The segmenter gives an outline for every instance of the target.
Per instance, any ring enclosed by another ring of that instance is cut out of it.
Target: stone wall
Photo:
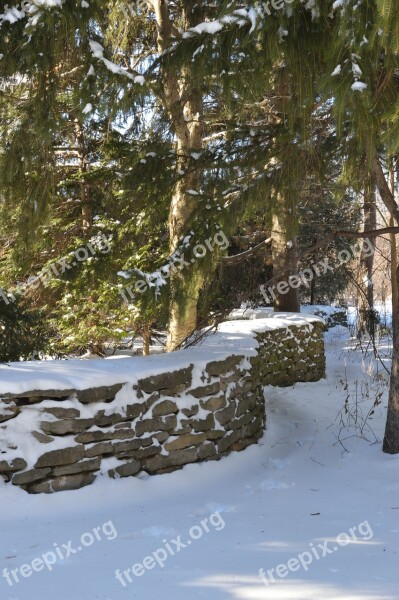
[[[344,307],[338,308],[318,306],[319,307],[306,306],[305,309],[312,310],[312,314],[319,316],[324,319],[327,329],[329,329],[338,326],[348,327],[348,320],[347,311]]]
[[[52,492],[79,488],[92,483],[98,474],[116,477],[134,476],[141,471],[153,474],[170,472],[187,464],[207,460],[217,460],[232,451],[239,451],[256,442],[263,434],[265,423],[265,403],[263,389],[265,385],[287,386],[299,381],[317,381],[325,375],[323,324],[314,318],[303,324],[279,324],[276,328],[257,320],[255,329],[251,332],[252,346],[244,343],[242,354],[236,342],[233,351],[228,349],[231,339],[229,326],[216,340],[219,345],[202,348],[202,354],[188,350],[179,352],[178,367],[130,381],[78,390],[72,389],[43,389],[13,393],[0,393],[0,474],[5,481],[21,487],[31,493]],[[159,368],[168,355],[157,357]]]

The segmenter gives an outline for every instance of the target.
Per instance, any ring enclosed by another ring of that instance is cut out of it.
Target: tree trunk
[[[393,340],[392,363],[388,407],[388,411],[383,446],[383,451],[392,454],[399,454],[399,327],[398,329],[399,304],[398,299],[393,307],[393,322],[396,324],[393,327]],[[399,208],[395,200],[394,194],[391,190],[386,179],[378,156],[376,155],[374,160],[373,167],[375,178],[380,195],[386,207],[393,217],[397,224],[399,224]],[[399,288],[399,272],[397,268],[396,275],[396,284]]]
[[[276,284],[274,292],[274,310],[278,312],[299,312],[300,310],[298,289],[289,284],[289,276],[297,274],[297,240],[295,226],[295,218],[294,207],[288,205],[286,199],[279,191],[277,194],[277,200],[273,216],[272,245],[273,269],[273,276],[278,276],[281,272],[281,280]]]
[[[398,265],[397,256],[396,235],[392,232],[390,235],[391,257],[391,278],[392,300],[392,327],[394,331],[398,330],[399,322],[398,324],[399,317],[398,313],[395,309],[399,301],[399,293],[397,279],[397,269]],[[394,163],[392,163],[390,171],[390,180],[392,193],[394,196],[395,190],[395,174]],[[389,223],[390,227],[394,225],[393,215],[391,213]]]
[[[87,170],[86,152],[84,134],[80,121],[75,118],[75,129],[78,151],[79,174],[81,178],[80,187],[80,196],[82,220],[82,229],[84,234],[90,231],[92,224],[92,207],[89,196],[87,185],[84,180]]]
[[[383,444],[383,451],[387,453],[394,454],[399,453],[399,336],[398,321],[396,318],[393,328],[393,345],[392,362],[388,406],[388,410],[386,426]],[[393,311],[397,316],[399,313],[399,303],[397,299],[397,303]],[[399,268],[396,271],[396,285],[399,286]]]
[[[193,216],[198,207],[198,197],[187,192],[190,190],[199,191],[202,183],[202,171],[196,167],[191,153],[200,152],[203,146],[203,98],[201,88],[201,82],[197,78],[194,82],[189,68],[176,68],[172,61],[164,60],[163,67],[164,92],[162,101],[172,123],[177,142],[177,171],[180,177],[173,194],[169,216],[170,254],[174,253],[191,229]],[[174,351],[197,326],[197,306],[199,294],[204,279],[198,266],[194,264],[182,271],[177,268],[171,269],[170,282],[169,325],[168,330],[167,351]],[[158,27],[158,51],[164,53],[172,45],[174,26],[170,18],[169,5],[165,0],[152,0]],[[196,25],[203,20],[202,3],[195,0],[186,1],[182,10],[183,29],[187,29]]]
[[[372,312],[374,308],[374,287],[373,282],[374,260],[374,252],[366,254],[362,252],[360,260],[360,276],[359,289],[360,293],[359,304],[359,325],[358,329],[361,331],[367,331],[372,338],[374,338],[375,332],[375,323]],[[364,215],[364,231],[376,230],[376,199],[375,186],[371,177],[369,183],[366,187],[364,193],[364,203],[363,207]],[[369,241],[375,250],[375,238]]]
[[[150,353],[150,324],[146,321],[143,326],[143,356],[148,356]]]
[[[313,278],[310,283],[310,305],[312,305],[312,306],[316,304],[316,277],[313,277]]]

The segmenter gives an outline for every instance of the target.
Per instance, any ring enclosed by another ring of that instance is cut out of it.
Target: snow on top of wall
[[[306,306],[301,306],[301,313],[306,314],[314,314],[320,312],[330,315],[342,312],[346,312],[346,309],[343,307],[337,307],[326,305],[308,305]]]
[[[301,306],[301,314],[293,313],[275,313],[272,307],[252,308],[242,308],[233,310],[229,315],[229,319],[234,320],[238,320],[243,319],[247,320],[268,319],[273,319],[273,323],[269,324],[274,328],[281,326],[286,326],[290,324],[300,325],[304,325],[310,322],[316,321],[324,323],[324,320],[319,316],[315,316],[317,312],[322,311],[327,314],[332,314],[336,312],[340,312],[342,309],[329,306],[314,305],[316,306]]]
[[[267,319],[257,319],[257,322],[244,320],[224,322],[219,327],[218,332],[207,336],[198,346],[171,353],[144,357],[138,356],[126,358],[111,357],[104,359],[86,361],[81,359],[17,362],[0,365],[0,395],[10,393],[16,394],[36,390],[66,390],[71,389],[82,390],[90,388],[125,383],[135,384],[140,379],[194,365],[193,374],[193,381],[197,381],[202,370],[207,363],[214,360],[222,360],[233,354],[242,355],[247,358],[256,355],[257,342],[254,333],[283,328],[293,325],[307,325],[316,321],[323,322],[321,318],[291,313],[270,314]]]

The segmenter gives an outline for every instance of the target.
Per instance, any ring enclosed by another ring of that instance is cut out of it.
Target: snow
[[[350,392],[361,382],[375,392],[382,383],[372,356],[365,358],[348,343],[346,329],[336,328],[327,334],[328,378],[318,383],[298,384],[289,388],[266,388],[267,410],[267,431],[258,444],[218,461],[191,465],[171,474],[111,480],[100,476],[93,485],[80,490],[49,495],[30,495],[11,485],[0,484],[1,524],[0,552],[2,577],[0,583],[2,600],[42,600],[43,595],[63,600],[121,600],[125,598],[235,600],[398,600],[399,503],[398,456],[383,455],[380,445],[353,436],[345,442],[347,453],[337,441],[336,416],[343,406],[345,394],[339,381],[347,378]],[[259,576],[259,569],[274,569],[303,553],[326,543],[331,551],[325,557],[313,561],[306,571],[302,568],[264,586]],[[186,546],[167,556],[162,568],[158,563],[122,586],[114,574],[117,569],[122,572],[169,545],[174,548],[179,537]],[[64,557],[48,568],[33,573],[10,586],[4,577],[3,569],[14,570],[55,549],[62,548]],[[75,549],[83,535],[97,527],[100,535],[90,546],[65,557],[68,540]],[[386,392],[381,409],[377,409],[371,425],[381,441],[386,409]],[[336,543],[337,536],[356,527],[362,531],[343,548]],[[189,532],[206,520],[209,531],[188,546]]]
[[[323,318],[317,315],[318,312],[322,311],[327,314],[332,314],[336,312],[340,312],[344,309],[321,305],[315,305],[311,306],[301,306],[301,314],[293,313],[274,313],[273,308],[271,307],[253,308],[242,308],[233,310],[229,315],[229,319],[234,320],[247,319],[251,320],[258,319],[264,320],[269,318],[269,323],[273,324],[273,328],[278,324],[288,325],[289,323],[297,325],[305,325],[314,322],[324,322]]]
[[[360,91],[360,92],[364,91],[368,87],[366,83],[358,81],[357,81],[352,84],[351,89],[354,91]]]
[[[347,4],[348,0],[335,0],[333,4],[333,10],[337,10],[335,9],[339,8],[346,6],[344,5]]]
[[[216,33],[223,29],[223,24],[218,20],[210,22],[204,22],[194,27],[189,29],[188,31],[183,33],[183,38],[188,38],[194,35],[209,34],[211,35]]]
[[[157,356],[125,358],[119,357],[110,357],[103,359],[81,360],[77,359],[65,360],[33,361],[0,364],[0,394],[17,393],[43,389],[66,390],[70,389],[83,390],[94,386],[113,385],[119,383],[127,383],[136,384],[139,379],[181,368],[194,364],[199,372],[208,361],[215,360],[222,360],[232,353],[241,354],[245,353],[247,357],[255,355],[257,344],[254,333],[260,331],[268,331],[280,328],[286,328],[289,324],[305,325],[321,319],[317,317],[307,317],[293,313],[276,313],[259,320],[255,323],[244,320],[221,323],[216,334],[209,334],[200,345],[172,353]],[[193,374],[195,378],[196,369]]]
[[[130,73],[124,68],[109,60],[104,57],[104,49],[102,45],[94,40],[90,40],[89,43],[92,54],[97,59],[101,60],[108,70],[115,74],[123,75],[127,77],[134,82],[142,86],[145,82],[144,76],[138,75],[135,76]]]
[[[91,103],[87,103],[85,107],[84,107],[82,112],[84,113],[82,114],[87,114],[93,110],[93,107]]]

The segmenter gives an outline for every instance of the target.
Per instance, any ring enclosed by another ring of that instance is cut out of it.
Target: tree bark
[[[399,293],[396,275],[398,265],[397,254],[396,235],[393,233],[390,234],[391,258],[391,279],[392,301],[392,326],[395,331],[398,330],[399,323],[398,322],[399,316],[395,308],[398,304],[399,300]],[[392,163],[390,170],[390,180],[392,195],[395,191],[395,176],[394,163]],[[391,213],[389,224],[391,227],[394,223],[394,219]]]
[[[310,305],[312,305],[312,306],[316,304],[316,277],[315,277],[311,280],[310,285]]]
[[[289,276],[297,274],[297,240],[295,228],[295,217],[294,208],[288,205],[286,198],[279,191],[277,194],[277,200],[273,216],[272,232],[271,236],[272,242],[273,277],[278,277],[281,273],[281,279],[275,287],[274,294],[274,310],[278,312],[299,312],[300,310],[298,289],[288,285],[283,288],[286,293],[280,293],[278,289],[279,283],[285,282],[289,283]]]
[[[143,326],[143,356],[148,356],[150,353],[150,324],[146,321]]]
[[[77,143],[77,154],[79,166],[79,173],[81,178],[80,187],[80,200],[81,204],[82,226],[83,233],[85,234],[89,232],[92,226],[92,207],[89,196],[87,185],[84,180],[85,175],[87,171],[86,151],[84,133],[80,121],[75,118],[75,132]]]
[[[392,454],[399,454],[399,326],[398,328],[399,304],[398,299],[396,299],[396,303],[393,307],[393,334],[393,341],[392,362],[389,393],[387,418],[383,446],[383,451]],[[376,176],[376,183],[382,199],[397,224],[399,224],[399,208],[395,200],[394,194],[391,190],[386,179],[378,156],[376,156],[374,162],[374,172]],[[396,273],[396,284],[399,288],[399,271],[397,268]]]
[[[201,151],[203,144],[203,96],[200,87],[202,81],[193,81],[189,68],[177,69],[173,62],[166,59],[162,65],[164,86],[162,100],[170,119],[176,136],[177,160],[177,171],[180,177],[173,193],[169,216],[170,254],[174,253],[181,243],[182,239],[190,230],[193,217],[198,205],[197,197],[188,193],[189,189],[198,191],[202,183],[202,171],[193,165],[192,153]],[[199,293],[203,283],[203,278],[199,267],[194,264],[182,272],[176,268],[171,270],[170,281],[169,325],[168,330],[167,351],[173,351],[193,332],[197,324],[197,308]],[[171,45],[175,29],[170,17],[168,1],[164,0],[152,0],[158,27],[158,51],[163,54]],[[202,20],[201,2],[190,0],[185,2],[182,11],[183,28],[187,29],[196,25]]]
[[[374,259],[374,253],[365,255],[363,252],[360,258],[360,275],[359,288],[360,294],[359,309],[359,329],[362,331],[367,331],[372,338],[375,334],[375,323],[371,312],[374,308],[374,288],[373,281]],[[364,192],[364,202],[363,206],[364,216],[364,231],[375,230],[377,225],[376,218],[376,200],[375,185],[371,176]],[[374,251],[375,247],[375,240],[370,240]]]
[[[388,411],[383,446],[383,451],[392,454],[399,454],[399,336],[398,321],[396,320],[393,326],[393,343],[392,362],[388,406]],[[399,268],[396,271],[396,283],[399,287]],[[397,303],[394,311],[398,316],[399,312],[399,303],[397,299]]]

